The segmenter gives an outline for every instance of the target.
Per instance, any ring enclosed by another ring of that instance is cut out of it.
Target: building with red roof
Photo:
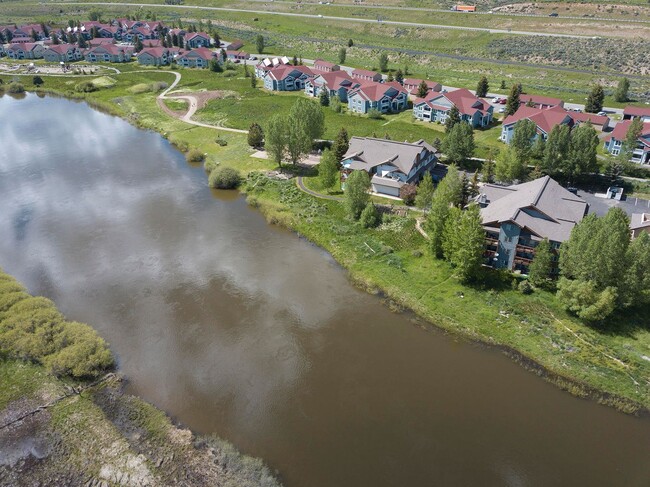
[[[318,97],[324,88],[327,90],[330,97],[337,96],[343,102],[347,102],[349,91],[360,86],[359,80],[353,80],[346,71],[341,70],[339,71],[325,72],[318,74],[313,78],[308,79],[305,84],[305,94],[314,97]]]
[[[607,151],[613,155],[619,155],[631,124],[632,120],[627,119],[618,123],[614,129],[604,140],[604,146]],[[644,122],[641,133],[637,140],[637,146],[633,151],[630,161],[639,164],[650,165],[650,122]]]
[[[368,81],[381,82],[383,78],[381,74],[373,71],[361,69],[356,69],[352,71],[351,76],[354,80],[355,79],[362,81]]]
[[[442,92],[442,85],[439,83],[427,80],[418,79],[410,78],[405,78],[403,81],[403,86],[406,90],[412,97],[416,97],[419,87],[424,80],[427,85],[427,89],[428,93],[433,91],[434,92]]]
[[[204,32],[193,32],[191,33],[187,33],[184,37],[185,47],[193,49],[203,47],[209,47],[211,44],[211,39],[210,35]]]
[[[525,105],[540,109],[551,108],[557,106],[563,107],[564,103],[562,99],[535,95],[531,95],[522,93],[519,98],[520,102],[520,105]]]
[[[216,60],[223,62],[219,52],[210,49],[206,47],[200,47],[186,52],[176,57],[176,62],[181,66],[185,67],[208,68],[211,60]]]
[[[57,45],[49,45],[43,52],[43,57],[46,61],[53,62],[71,62],[83,59],[83,54],[76,44],[59,44]]]
[[[444,123],[452,107],[456,106],[460,114],[460,119],[467,122],[475,128],[488,126],[491,123],[493,114],[493,106],[486,101],[477,97],[467,89],[460,89],[445,93],[430,92],[425,98],[416,98],[413,104],[414,115],[417,119],[425,121]]]
[[[15,59],[19,60],[24,59],[39,59],[43,58],[43,51],[45,50],[45,46],[35,43],[14,43],[9,46],[6,51],[7,56],[11,59]]]
[[[623,112],[623,120],[630,120],[638,117],[643,119],[645,121],[650,121],[650,107],[642,107],[626,106]]]
[[[137,55],[138,64],[158,66],[170,64],[173,59],[175,54],[183,52],[182,51],[161,47],[155,47],[151,48],[146,48],[141,50]]]
[[[314,74],[312,70],[306,66],[301,65],[295,66],[288,64],[280,64],[267,70],[264,75],[263,79],[265,88],[272,91],[292,91],[303,90],[308,79],[312,78]]]
[[[316,59],[314,62],[313,69],[314,71],[323,72],[331,72],[340,70],[340,66],[336,64],[320,59]]]
[[[114,63],[127,62],[131,60],[133,53],[133,48],[129,46],[120,46],[113,44],[99,44],[101,45],[94,46],[86,50],[84,54],[85,60],[91,62],[112,62]]]
[[[374,108],[382,113],[394,113],[402,111],[407,108],[408,96],[402,85],[396,82],[379,83],[377,82],[364,82],[358,87],[352,90],[348,94],[348,109],[353,112],[362,113],[367,113]]]

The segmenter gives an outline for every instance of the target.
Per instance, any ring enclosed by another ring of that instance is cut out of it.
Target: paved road
[[[570,38],[585,39],[593,37],[591,36],[578,35],[570,34],[561,34],[526,31],[520,31],[461,26],[455,26],[439,24],[419,23],[385,20],[381,20],[357,17],[347,17],[297,13],[287,12],[278,12],[263,10],[241,9],[222,7],[211,7],[186,5],[149,4],[114,2],[53,2],[52,5],[92,5],[107,6],[114,5],[132,7],[180,8],[183,9],[204,10],[260,14],[267,15],[274,15],[297,18],[327,19],[360,23],[365,23],[395,25],[409,27],[414,27],[471,31],[484,32],[494,34],[504,34]]]
[[[304,184],[303,177],[299,175],[296,179],[296,184],[299,189],[304,192],[314,197],[327,200],[342,202],[345,199],[342,197],[321,194],[307,188]]]

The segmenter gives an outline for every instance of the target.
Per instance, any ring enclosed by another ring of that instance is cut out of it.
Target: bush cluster
[[[50,300],[42,297],[33,297],[9,275],[0,272],[0,351],[9,357],[43,364],[56,375],[78,378],[95,378],[114,365],[113,358],[107,344],[91,327],[82,323],[66,321],[64,317]]]
[[[209,186],[218,189],[234,189],[238,187],[241,181],[241,178],[239,174],[235,169],[228,167],[218,167],[212,171],[209,176]]]
[[[9,93],[16,94],[20,94],[25,92],[25,88],[24,87],[21,83],[17,82],[10,82],[8,86],[7,90]]]
[[[186,158],[188,162],[203,162],[205,158],[205,154],[201,151],[197,149],[192,149],[186,154]]]

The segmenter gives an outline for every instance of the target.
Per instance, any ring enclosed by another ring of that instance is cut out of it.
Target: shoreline
[[[286,228],[328,252],[337,263],[346,271],[351,282],[357,287],[373,295],[378,291],[402,308],[409,310],[429,324],[441,330],[481,344],[497,348],[515,362],[549,382],[574,396],[595,401],[600,404],[612,407],[621,412],[639,417],[650,417],[650,407],[639,402],[555,370],[550,366],[544,364],[540,358],[536,358],[515,347],[461,323],[455,323],[451,315],[430,310],[415,304],[411,296],[394,286],[388,287],[378,282],[373,277],[353,268],[354,262],[349,263],[337,256],[337,247],[333,244],[319,240],[317,236],[306,231],[292,219],[301,218],[286,205],[271,198],[253,196],[246,193],[245,189],[239,189],[246,196],[248,204],[261,212],[270,224],[277,224]],[[174,145],[166,133],[139,120],[130,116],[117,104],[98,101],[87,95],[69,96],[65,93],[54,89],[31,89],[26,91],[40,95],[51,95],[76,101],[85,101],[92,108],[122,119],[140,129],[155,131]],[[288,210],[290,218],[277,218],[270,213],[279,209]],[[157,71],[174,75],[176,71]],[[245,173],[250,174],[257,171],[252,170]],[[162,90],[163,95],[169,90]],[[178,122],[184,122],[178,119],[173,119]]]

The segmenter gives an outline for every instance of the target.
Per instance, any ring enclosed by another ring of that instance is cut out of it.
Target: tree
[[[605,175],[613,184],[619,181],[629,162],[621,159],[620,157],[608,157],[605,168]]]
[[[443,248],[445,256],[454,269],[456,275],[462,283],[466,283],[476,280],[480,273],[485,245],[485,231],[482,226],[479,205],[471,204],[465,212],[457,208],[451,208],[445,228]]]
[[[421,98],[425,98],[429,92],[429,88],[427,82],[423,79],[418,86],[417,91],[417,97]],[[447,119],[448,121],[451,117],[451,113],[456,109],[456,114],[458,115],[458,119],[454,118],[454,121],[449,123],[455,124],[460,120],[460,116],[457,109],[455,105],[450,109],[450,115]]]
[[[49,37],[50,33],[48,28],[46,24],[43,22],[40,23],[40,24],[44,37]]]
[[[430,247],[433,255],[437,258],[441,258],[443,254],[443,238],[445,225],[449,216],[450,208],[459,205],[462,197],[462,185],[458,169],[454,165],[450,165],[447,174],[438,185],[433,195],[431,203],[431,208],[427,216],[425,225],[430,238]]]
[[[257,122],[253,122],[249,128],[247,139],[248,145],[254,148],[262,148],[264,141],[264,133],[262,128]]]
[[[347,51],[345,47],[341,47],[339,50],[338,55],[339,64],[344,64],[346,59]]]
[[[369,202],[370,197],[368,190],[370,187],[370,179],[367,172],[360,170],[355,170],[349,175],[345,184],[345,194],[344,198],[346,208],[349,216],[354,219],[358,220],[362,212]]]
[[[216,59],[210,59],[209,64],[209,69],[213,72],[221,73],[223,70],[221,63]]]
[[[179,38],[177,34],[175,33],[173,33],[172,36],[172,45],[178,47],[179,45]]]
[[[548,239],[544,238],[537,246],[535,250],[535,255],[529,267],[529,279],[536,287],[546,287],[549,283],[553,266],[553,258],[552,247]]]
[[[77,41],[77,44],[80,49],[83,49],[87,47],[87,44],[83,34],[79,34]]]
[[[322,87],[319,97],[319,101],[321,106],[329,106],[330,102],[329,91],[325,86],[323,89]]]
[[[477,85],[476,92],[476,96],[479,97],[486,97],[489,89],[489,85],[488,80],[486,76],[481,76],[481,77]]]
[[[542,162],[542,169],[547,175],[556,176],[561,173],[564,157],[568,152],[570,141],[570,128],[566,125],[556,125],[552,128],[545,145],[544,156]]]
[[[360,217],[360,221],[361,225],[365,228],[373,228],[377,226],[381,221],[381,215],[378,211],[375,205],[370,201],[366,206],[362,212]]]
[[[600,292],[594,282],[590,281],[575,280],[571,280],[561,277],[558,283],[558,291],[557,296],[567,309],[586,321],[592,322],[601,321],[613,313],[616,307],[617,296],[615,287],[608,286]]]
[[[292,64],[295,66],[299,65],[298,64],[298,59],[296,55],[294,55],[292,60]]]
[[[506,149],[501,151],[496,159],[495,170],[495,175],[497,180],[502,182],[509,183],[516,180],[521,181],[525,178],[526,172],[526,167],[522,159],[519,158],[517,152],[509,146]]]
[[[592,90],[589,95],[585,104],[585,112],[592,113],[596,113],[602,111],[605,94],[602,86],[598,84]]]
[[[511,87],[509,95],[507,99],[505,110],[505,116],[513,115],[519,108],[520,104],[521,84],[515,84]]]
[[[477,168],[474,173],[469,183],[468,194],[468,199],[472,199],[479,195],[480,191],[479,182],[479,173]]]
[[[417,187],[413,184],[403,184],[399,191],[399,197],[403,200],[404,204],[408,206],[412,206],[415,202],[417,191]]]
[[[482,168],[482,181],[486,183],[493,183],[495,175],[495,167],[494,158],[490,150],[486,159],[483,163]]]
[[[273,115],[269,118],[265,132],[265,147],[270,159],[280,167],[284,158],[288,139],[287,129],[288,121],[286,117],[278,113]]]
[[[536,138],[531,151],[531,157],[535,160],[540,163],[543,161],[545,150],[546,142],[544,138],[540,135],[536,137]]]
[[[505,90],[507,88],[505,80],[501,80],[500,89]]]
[[[386,80],[387,82],[391,82],[394,81],[394,77],[392,71],[389,71]]]
[[[386,72],[388,69],[388,56],[386,52],[382,51],[379,57],[379,68],[381,72]]]
[[[34,76],[32,81],[34,86],[40,86],[44,84],[44,83],[43,79],[39,76]]]
[[[264,38],[260,33],[259,35],[257,35],[255,40],[257,52],[259,53],[263,53],[265,47],[265,43]]]
[[[398,68],[395,74],[395,80],[401,84],[403,84],[404,78],[403,72],[402,72],[401,68]]]
[[[39,40],[38,35],[34,29],[31,30],[31,35],[30,35],[33,41],[36,42]]]
[[[332,148],[332,152],[334,153],[337,163],[340,163],[344,156],[347,152],[349,148],[349,137],[346,129],[343,126],[338,133],[333,143]]]
[[[349,47],[351,47],[355,44],[354,43],[352,39],[349,39],[347,43],[348,48]]]
[[[599,144],[598,134],[588,121],[586,124],[575,127],[571,133],[569,144],[569,149],[564,161],[564,171],[571,182],[577,178],[598,170],[597,155],[597,148]]]
[[[322,154],[320,162],[318,166],[318,176],[322,187],[326,189],[332,188],[336,184],[339,179],[339,164],[333,151],[326,149]]]
[[[643,132],[644,124],[640,117],[636,117],[631,122],[626,133],[624,141],[623,139],[619,157],[627,163],[631,158],[634,151],[639,143],[638,140]]]
[[[455,124],[443,142],[442,149],[448,160],[454,163],[459,163],[472,157],[475,149],[473,130],[471,126],[465,122]]]
[[[250,82],[251,88],[255,89],[257,86],[257,78],[255,74],[256,73],[252,73],[250,77]]]
[[[300,98],[294,104],[289,111],[287,133],[287,152],[292,163],[297,164],[299,160],[311,151],[314,140],[321,137],[324,131],[324,115],[319,105],[305,98]]]
[[[461,122],[460,113],[456,105],[452,105],[452,106],[446,118],[445,123],[445,132],[450,134],[451,129],[457,124]],[[418,93],[419,96],[419,90]]]
[[[431,207],[432,200],[434,192],[434,186],[432,177],[430,173],[426,172],[418,187],[416,196],[415,203],[417,207],[425,210]]]
[[[212,36],[214,44],[214,46],[218,48],[219,47],[221,46],[221,41],[219,33],[215,30],[212,31]]]
[[[615,101],[620,102],[625,102],[629,100],[629,93],[630,83],[627,78],[622,78],[619,82],[617,86],[616,90],[614,94]]]
[[[101,11],[100,11],[96,9],[91,9],[89,13],[89,19],[92,21],[100,21],[101,17]]]
[[[134,47],[134,51],[137,52],[141,52],[144,47],[141,40],[137,35],[135,40]]]
[[[620,289],[621,298],[624,306],[629,306],[637,304],[644,304],[648,302],[650,298],[650,234],[643,232],[631,242],[627,252],[627,261],[629,266],[623,277],[624,281]]]
[[[524,118],[516,122],[513,135],[509,145],[516,153],[518,158],[525,164],[527,164],[530,158],[533,144],[536,134],[537,126],[534,122],[526,118]]]

